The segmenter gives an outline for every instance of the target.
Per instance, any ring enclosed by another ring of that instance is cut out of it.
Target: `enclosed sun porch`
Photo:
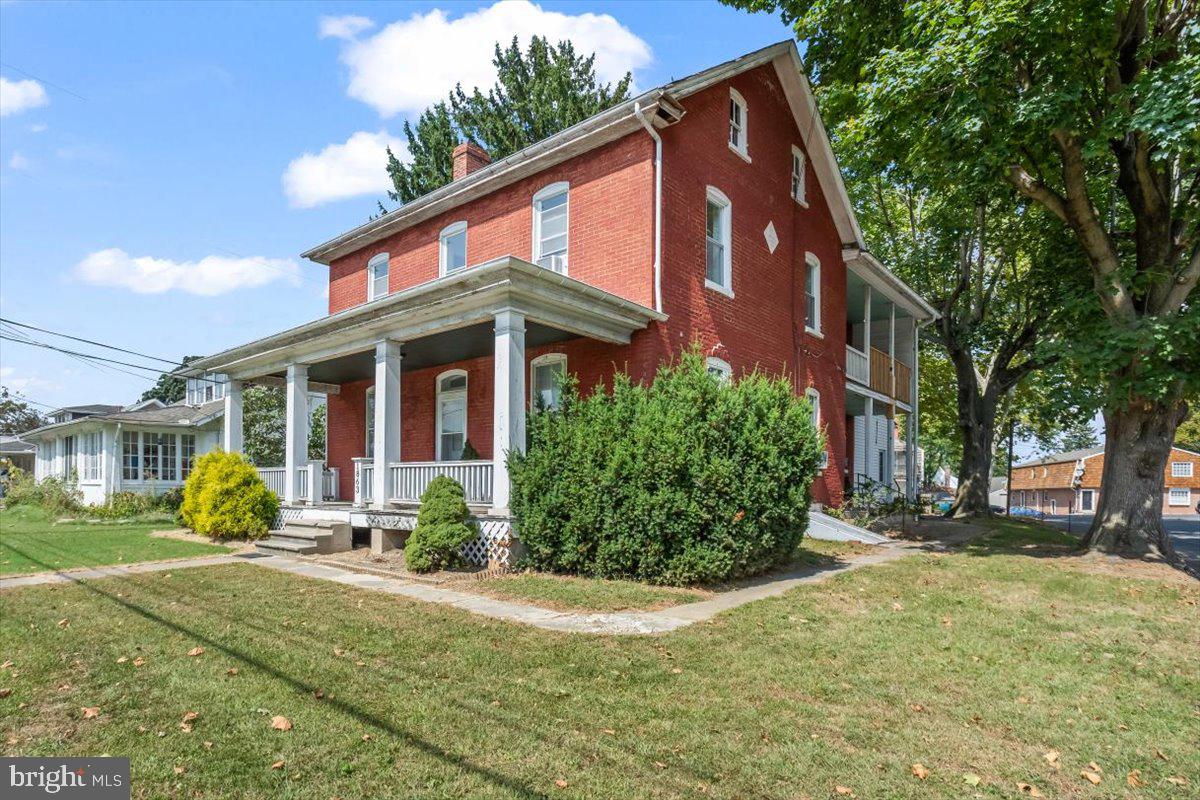
[[[634,332],[665,316],[658,312],[515,257],[505,257],[389,295],[191,364],[188,371],[218,371],[228,375],[222,447],[231,451],[242,451],[242,390],[253,382],[283,387],[286,398],[285,466],[258,470],[286,506],[340,505],[382,511],[411,509],[434,477],[448,474],[463,486],[468,503],[481,513],[507,517],[511,489],[504,454],[525,449],[526,415],[554,397],[556,373],[564,369],[563,351],[582,347],[592,353],[628,343]],[[328,398],[327,460],[307,459],[311,394]]]

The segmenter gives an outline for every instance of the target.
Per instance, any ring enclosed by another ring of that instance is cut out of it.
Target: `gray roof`
[[[1085,458],[1104,453],[1104,447],[1095,447],[1052,454],[1036,459],[1013,465],[1015,468],[1033,466],[1046,465],[1054,463],[1073,462]]]
[[[9,435],[0,435],[0,452],[9,453],[15,453],[32,452],[36,450],[36,445],[22,440],[19,436]]]
[[[106,404],[89,404],[85,405],[71,406],[59,408],[49,414],[52,416],[64,412],[69,412],[79,414],[87,414],[91,415],[112,413],[121,410],[125,406]]]
[[[123,410],[118,405],[112,413],[99,413],[80,419],[46,425],[24,435],[29,436],[53,429],[77,424],[101,421],[107,421],[127,423],[138,423],[146,425],[190,427],[201,424],[223,414],[224,400],[217,400],[199,405],[189,405],[181,403],[163,407],[157,406],[139,410]]]

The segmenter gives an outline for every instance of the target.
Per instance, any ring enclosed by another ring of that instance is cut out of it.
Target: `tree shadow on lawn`
[[[336,697],[326,697],[321,701],[362,723],[389,732],[410,746],[448,765],[476,775],[521,797],[534,798],[549,798],[547,794],[491,769],[471,762],[399,727],[387,720]],[[100,588],[85,580],[71,580],[73,584],[107,600],[147,620],[220,651],[228,656],[260,671],[304,694],[313,695],[320,687],[280,671],[259,657],[217,640],[199,631],[173,621],[113,593]],[[37,564],[53,568],[29,554],[14,548],[17,552]],[[232,621],[240,623],[246,622],[240,618]],[[271,632],[278,639],[278,631]]]

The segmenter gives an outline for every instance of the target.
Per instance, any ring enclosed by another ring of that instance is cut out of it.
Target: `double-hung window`
[[[545,410],[558,410],[561,406],[561,388],[560,381],[566,370],[566,355],[559,353],[544,355],[534,359],[531,365],[531,407],[534,412]]]
[[[732,295],[731,236],[731,204],[728,198],[716,188],[709,186],[706,192],[706,226],[705,233],[706,255],[706,286],[713,289]]]
[[[820,262],[814,254],[808,252],[805,259],[805,329],[811,333],[820,335],[821,330],[820,309],[821,285],[821,267]]]
[[[1095,501],[1095,491],[1091,489],[1081,489],[1080,493],[1079,510],[1086,512],[1094,511]]]
[[[161,444],[162,434],[143,432],[142,437],[142,479],[148,481],[158,480],[163,477],[160,472],[161,466]]]
[[[1171,476],[1174,478],[1189,478],[1193,477],[1193,463],[1189,461],[1184,462],[1171,462]]]
[[[748,121],[747,106],[743,97],[735,90],[731,88],[729,106],[729,131],[728,142],[731,149],[745,160],[749,161],[748,146]]]
[[[141,479],[140,466],[139,435],[137,431],[123,431],[121,440],[122,448],[122,479],[136,481]]]
[[[180,478],[184,480],[189,476],[194,464],[196,447],[196,438],[194,434],[183,434],[180,436],[181,466],[181,473]]]
[[[569,185],[563,181],[546,187],[535,194],[533,200],[533,261],[544,268],[563,274],[568,273],[568,228],[569,206]]]
[[[437,428],[436,457],[438,461],[455,461],[461,459],[467,436],[467,374],[461,370],[453,370],[442,374],[437,378],[436,419]]]
[[[807,206],[806,193],[806,181],[805,176],[806,158],[804,152],[799,148],[793,145],[792,155],[791,195],[795,201],[803,206]]]
[[[448,226],[442,230],[439,239],[439,259],[440,275],[445,276],[465,268],[467,263],[467,222],[459,221]]]
[[[368,291],[368,301],[375,300],[388,294],[389,253],[380,253],[373,256],[369,261],[367,267]]]

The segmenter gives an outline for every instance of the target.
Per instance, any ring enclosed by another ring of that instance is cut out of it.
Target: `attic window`
[[[730,92],[729,115],[729,147],[746,161],[750,161],[748,150],[748,119],[747,106],[745,100],[736,90],[731,88]]]
[[[802,206],[807,206],[805,177],[806,159],[804,152],[794,145],[792,151],[791,193],[794,200]]]

